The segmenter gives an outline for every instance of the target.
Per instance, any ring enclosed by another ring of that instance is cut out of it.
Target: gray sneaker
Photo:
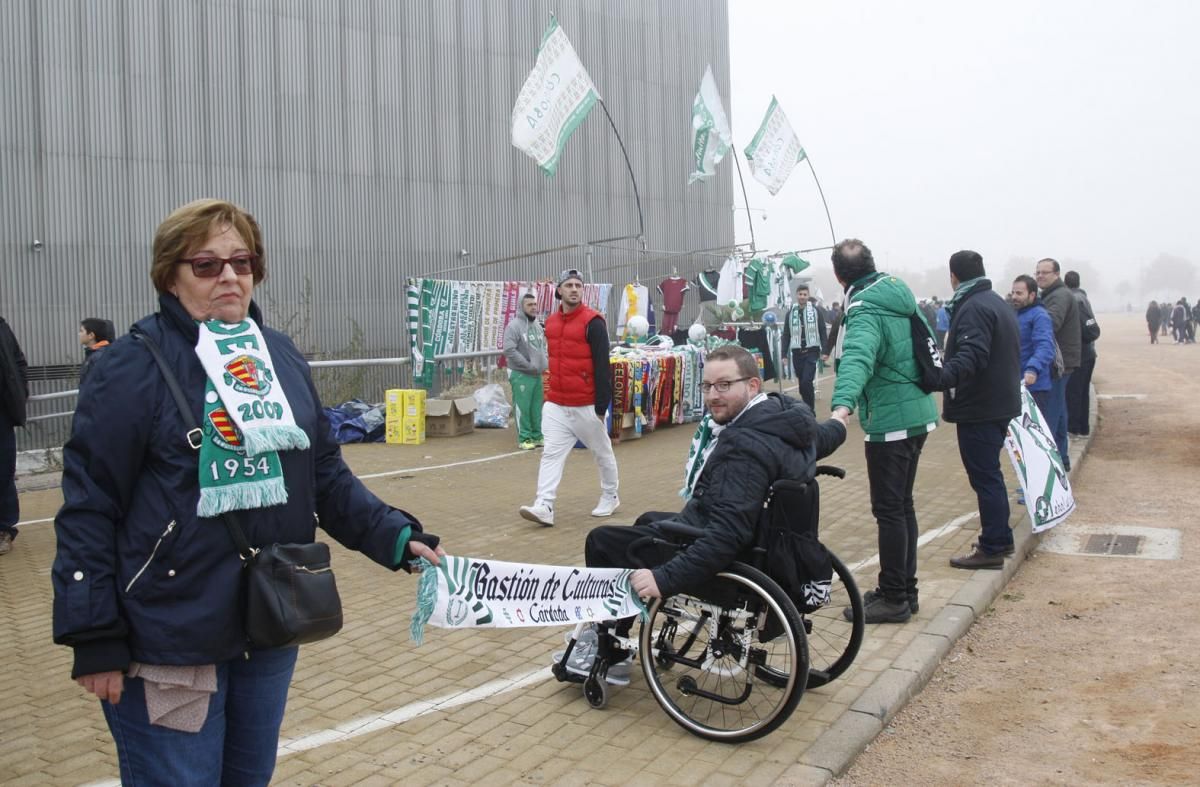
[[[598,636],[596,626],[592,623],[582,631],[571,652],[571,656],[564,668],[567,672],[584,677],[590,675],[598,649]],[[629,685],[632,668],[631,658],[609,666],[606,676],[606,682],[614,685],[625,686]],[[553,653],[553,664],[560,664],[566,650]],[[569,631],[565,636],[569,644],[572,635]]]

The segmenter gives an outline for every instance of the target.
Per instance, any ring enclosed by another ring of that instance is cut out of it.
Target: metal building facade
[[[32,365],[71,364],[81,359],[74,332],[81,317],[104,316],[123,328],[157,307],[148,276],[151,238],[160,220],[176,206],[203,195],[230,198],[255,214],[264,229],[270,278],[256,293],[272,324],[291,331],[306,352],[342,350],[357,332],[363,355],[405,354],[404,281],[409,276],[467,279],[532,279],[585,263],[583,248],[484,267],[479,262],[639,231],[634,195],[621,149],[598,106],[571,139],[554,178],[547,178],[510,141],[511,108],[554,10],[596,84],[625,143],[640,192],[648,254],[639,259],[633,240],[593,247],[591,262],[598,282],[656,281],[675,266],[682,272],[709,266],[709,257],[664,258],[659,252],[728,246],[733,243],[731,167],[727,161],[714,180],[687,186],[691,160],[690,107],[705,66],[711,63],[724,97],[729,98],[728,18],[725,0],[615,0],[611,2],[457,2],[369,0],[12,0],[3,4],[0,31],[0,312],[14,327]]]

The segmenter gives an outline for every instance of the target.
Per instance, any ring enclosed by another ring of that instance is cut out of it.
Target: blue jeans
[[[1003,450],[1008,420],[990,422],[957,424],[957,436],[960,456],[971,486],[976,493],[981,522],[980,549],[990,556],[1006,551],[1014,546],[1013,534],[1009,526],[1010,510],[1004,478],[1000,465],[1000,455]]]
[[[1055,442],[1065,469],[1069,470],[1070,464],[1069,456],[1068,419],[1066,395],[1067,386],[1072,373],[1066,373],[1061,377],[1053,380],[1048,401],[1044,413],[1048,428]]]
[[[194,734],[149,724],[142,678],[126,678],[119,704],[101,703],[117,749],[123,784],[174,785],[268,785],[275,766],[280,728],[298,649],[294,648],[251,652],[249,658],[239,658],[217,665],[217,691],[211,696],[208,715],[202,730]]]

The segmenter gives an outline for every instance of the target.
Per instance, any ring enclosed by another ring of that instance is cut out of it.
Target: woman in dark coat
[[[1162,317],[1160,309],[1158,305],[1155,301],[1151,301],[1146,312],[1146,320],[1149,328],[1151,344],[1156,344]]]
[[[393,571],[422,556],[436,564],[442,549],[413,517],[380,501],[350,472],[334,442],[305,360],[289,338],[263,325],[252,291],[266,277],[266,253],[257,221],[234,204],[210,199],[190,203],[169,214],[156,231],[150,276],[159,294],[160,311],[137,322],[132,332],[99,354],[81,389],[70,438],[63,450],[63,505],[56,519],[57,552],[53,567],[55,641],[74,649],[73,679],[99,699],[116,746],[124,784],[268,784],[298,648],[254,649],[244,632],[242,561],[221,518],[235,515],[251,546],[314,542],[317,526],[341,543]],[[141,335],[156,342],[194,411],[185,419]]]

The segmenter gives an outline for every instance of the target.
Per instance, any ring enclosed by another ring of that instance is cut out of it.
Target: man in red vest
[[[522,518],[547,526],[554,524],[554,502],[567,457],[577,441],[582,442],[593,454],[600,472],[601,497],[591,516],[608,517],[619,507],[617,462],[604,421],[611,397],[611,382],[609,366],[609,338],[603,315],[583,304],[583,278],[578,270],[571,269],[560,274],[555,292],[562,305],[552,312],[545,325],[549,364],[549,384],[542,410],[542,428],[545,444],[539,470],[536,501],[532,505],[520,507]]]

